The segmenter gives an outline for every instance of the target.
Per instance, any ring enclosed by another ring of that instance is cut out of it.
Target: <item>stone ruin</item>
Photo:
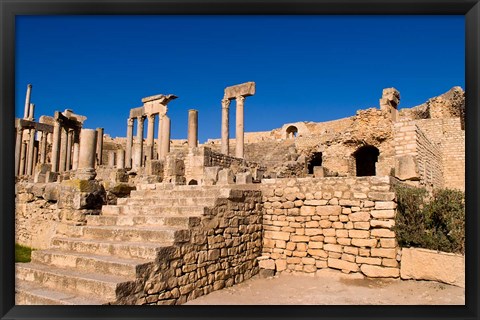
[[[188,109],[188,134],[186,140],[172,140],[170,136],[171,120],[167,114],[168,104],[178,98],[172,94],[159,94],[141,99],[143,106],[130,109],[127,120],[126,138],[111,138],[102,128],[84,129],[86,118],[68,109],[35,120],[31,99],[32,85],[27,87],[24,117],[16,120],[15,168],[16,180],[16,242],[39,249],[32,253],[32,262],[16,266],[16,304],[178,304],[243,281],[257,274],[270,275],[277,273],[314,273],[327,267],[368,277],[405,278],[402,268],[402,251],[395,239],[396,196],[392,185],[402,183],[431,189],[445,187],[464,190],[465,172],[464,91],[457,86],[417,107],[399,110],[400,94],[395,88],[384,89],[378,107],[359,111],[351,117],[321,123],[309,122],[287,123],[280,128],[262,132],[244,132],[244,98],[255,95],[255,82],[225,87],[221,101],[222,115],[221,139],[210,139],[201,145],[198,140],[198,110]],[[232,100],[236,101],[236,139],[229,137],[229,108]],[[143,137],[145,119],[148,133]],[[134,121],[138,122],[134,137]]]

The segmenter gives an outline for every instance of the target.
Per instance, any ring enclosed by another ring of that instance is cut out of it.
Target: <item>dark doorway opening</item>
[[[291,139],[296,137],[298,132],[298,131],[297,127],[293,126],[290,126],[286,129],[287,139]]]
[[[188,185],[198,185],[198,182],[195,180],[193,179],[189,181]]]
[[[314,167],[317,166],[322,166],[322,152],[314,152],[316,153],[312,153],[308,162],[307,165],[308,174],[313,174],[314,172]]]
[[[376,176],[376,162],[378,161],[379,151],[376,147],[372,146],[363,146],[358,149],[354,152],[353,156],[355,157],[356,169],[356,176]]]

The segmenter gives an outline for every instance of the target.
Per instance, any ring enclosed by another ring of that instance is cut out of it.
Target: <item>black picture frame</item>
[[[0,196],[2,208],[0,215],[1,240],[0,245],[0,319],[170,319],[188,318],[203,319],[226,318],[244,318],[248,319],[281,318],[303,319],[310,318],[339,319],[408,319],[478,319],[479,314],[477,302],[479,298],[478,273],[479,246],[478,241],[479,140],[480,74],[479,70],[480,50],[480,0],[309,0],[277,0],[268,1],[260,0],[142,0],[138,1],[130,0],[0,0],[1,42],[1,66],[0,89],[1,109],[0,126],[2,142],[0,146]],[[15,15],[42,15],[79,14],[107,15],[130,14],[144,15],[153,14],[213,14],[217,15],[246,14],[296,14],[300,15],[315,14],[372,14],[379,15],[410,14],[465,15],[466,65],[466,214],[466,306],[460,306],[298,306],[176,306],[172,307],[106,306],[101,307],[87,306],[76,307],[14,306],[14,157],[15,27]]]

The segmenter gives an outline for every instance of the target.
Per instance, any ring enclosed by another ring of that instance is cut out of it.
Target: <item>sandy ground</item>
[[[330,270],[323,270],[314,276],[282,274],[278,276],[265,278],[258,275],[240,284],[211,293],[186,303],[186,305],[465,305],[465,289],[432,281],[397,280],[393,279],[367,279],[357,276],[344,274],[338,271]]]

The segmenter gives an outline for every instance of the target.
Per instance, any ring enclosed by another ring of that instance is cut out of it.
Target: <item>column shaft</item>
[[[143,117],[137,117],[137,129],[136,146],[134,160],[134,167],[137,168],[141,167],[143,163],[143,139],[144,123],[144,119],[146,119],[142,116]]]
[[[115,151],[113,150],[109,150],[108,155],[108,167],[110,168],[114,168],[115,166]]]
[[[24,175],[25,173],[26,154],[27,148],[27,143],[24,141],[22,141],[21,146],[20,162],[19,171],[19,175]]]
[[[21,152],[22,142],[23,132],[23,128],[17,128],[16,140],[15,149],[15,175],[19,175],[19,171],[21,158]]]
[[[67,127],[63,127],[61,131],[60,151],[59,168],[59,172],[64,172],[66,169],[67,148],[67,137],[68,129]]]
[[[147,147],[146,154],[147,160],[152,160],[153,158],[154,138],[154,133],[155,115],[150,113],[147,117],[147,122],[148,120],[147,127],[147,136],[146,143]]]
[[[222,115],[221,136],[221,153],[228,155],[229,155],[229,110],[230,100],[228,99],[223,99],[222,102]]]
[[[77,170],[78,168],[79,163],[80,139],[80,129],[75,129],[73,133],[73,153],[72,170]]]
[[[67,171],[71,170],[72,150],[72,146],[73,130],[69,129],[67,133],[67,141],[66,154],[67,152],[66,159],[66,171]]]
[[[198,111],[193,109],[190,109],[188,115],[188,144],[189,148],[193,148],[198,146]]]
[[[45,131],[43,131],[41,136],[40,145],[40,149],[39,154],[40,152],[40,158],[39,160],[41,164],[45,164],[46,162],[47,143],[47,137],[48,133]]]
[[[96,156],[95,157],[96,152],[97,134],[96,130],[90,129],[82,129],[80,135],[79,158],[78,169],[91,169],[95,168]]]
[[[116,165],[117,169],[123,169],[125,166],[125,153],[123,149],[117,149],[117,151],[116,155],[117,161]]]
[[[24,117],[22,118],[26,119],[28,118],[30,109],[30,103],[31,93],[32,85],[30,84],[28,84],[27,88],[25,104],[24,113]]]
[[[132,166],[132,155],[133,135],[133,125],[134,119],[130,117],[127,121],[127,138],[125,152],[126,150],[125,159],[126,157],[126,162],[125,167],[130,169]]]
[[[29,110],[29,114],[28,116],[29,120],[33,121],[34,119],[34,111],[35,105],[32,103],[30,103]]]
[[[162,135],[161,152],[159,156],[161,160],[164,160],[166,156],[170,151],[170,125],[171,125],[169,117],[165,115],[163,118],[161,125],[162,125]]]
[[[53,132],[52,151],[51,161],[52,165],[52,172],[59,172],[59,166],[60,148],[61,130],[61,126],[59,122],[55,120]]]
[[[27,163],[27,170],[26,174],[28,175],[32,175],[33,173],[34,153],[35,147],[34,149],[35,137],[35,129],[30,129],[29,138],[28,148]]]
[[[240,96],[236,98],[236,155],[234,155],[238,158],[244,158],[244,103],[245,97],[241,96]]]
[[[97,135],[96,154],[96,161],[97,165],[101,165],[102,164],[103,156],[103,140],[104,128],[98,128],[96,129]]]

